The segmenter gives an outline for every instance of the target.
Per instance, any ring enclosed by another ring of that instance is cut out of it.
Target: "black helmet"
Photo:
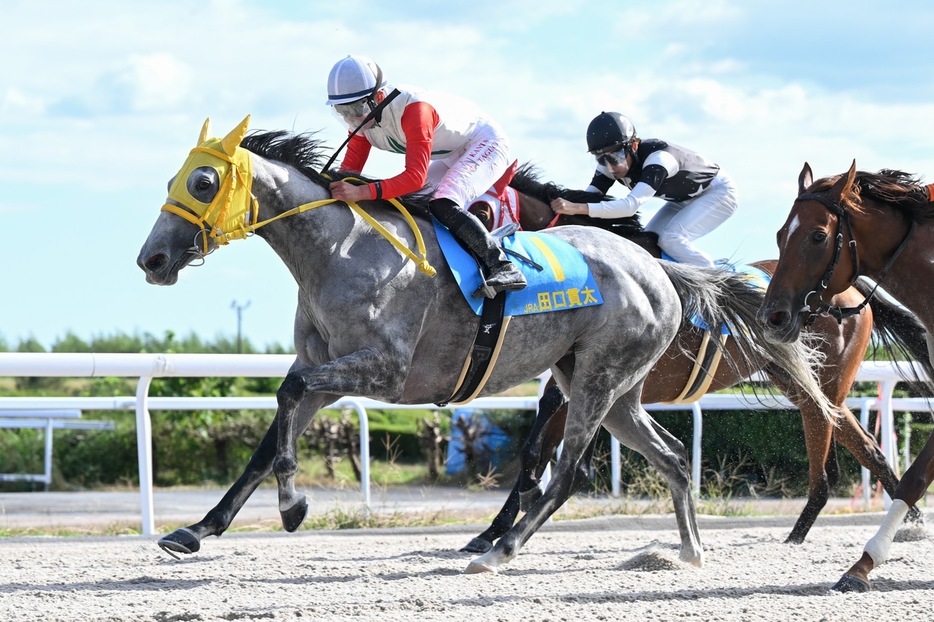
[[[636,137],[635,128],[628,118],[616,112],[601,112],[601,114],[594,118],[589,125],[587,131],[587,139],[588,151],[592,153],[602,151],[615,146],[629,146]]]

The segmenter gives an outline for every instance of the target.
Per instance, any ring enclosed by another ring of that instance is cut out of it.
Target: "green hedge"
[[[272,411],[215,411],[211,412],[163,412],[153,415],[154,472],[156,485],[229,485],[242,471],[273,418]],[[807,489],[807,458],[800,415],[795,411],[724,411],[705,415],[702,445],[704,470],[724,466],[758,489],[779,480],[791,494],[803,495]],[[56,431],[53,462],[57,489],[106,485],[138,484],[135,418],[132,413],[88,413],[84,416],[90,419],[111,418],[115,423],[115,431]],[[417,463],[423,460],[417,436],[419,420],[432,416],[432,411],[370,411],[371,456],[375,460],[393,459],[402,463]],[[0,472],[43,472],[43,431],[34,430],[0,430]],[[684,443],[690,460],[693,426],[690,413],[658,412],[654,417]],[[837,449],[842,479],[834,494],[846,495],[859,479],[859,465],[847,450]],[[510,430],[517,443],[510,450],[518,453],[520,441],[525,437],[531,419],[508,413],[493,413],[496,423]],[[931,423],[916,420],[912,425],[912,456],[916,456],[934,428]],[[298,442],[300,458],[313,458],[306,436]],[[35,486],[21,483],[4,483],[1,490],[26,490]],[[325,416],[339,417],[341,413],[326,411]],[[442,416],[443,426],[449,426],[449,417]],[[916,415],[915,419],[929,419],[928,415]],[[604,432],[603,443],[609,442]]]

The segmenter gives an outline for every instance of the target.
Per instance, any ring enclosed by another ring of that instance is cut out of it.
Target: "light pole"
[[[251,300],[242,305],[237,304],[235,299],[231,304],[231,308],[235,310],[237,315],[237,354],[242,353],[242,315],[244,310],[250,306]]]

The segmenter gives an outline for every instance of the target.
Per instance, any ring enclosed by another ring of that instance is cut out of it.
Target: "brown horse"
[[[821,349],[827,359],[820,375],[823,390],[840,412],[838,427],[834,428],[810,399],[798,397],[798,391],[788,383],[781,369],[765,362],[754,368],[733,363],[719,365],[709,385],[701,389],[700,394],[734,386],[760,370],[801,410],[809,465],[808,499],[786,542],[801,544],[825,504],[839,476],[834,440],[842,444],[879,480],[890,496],[899,484],[874,438],[865,432],[845,403],[875,327],[881,347],[913,358],[926,357],[923,331],[915,323],[903,321],[903,311],[876,301],[870,309],[839,322],[830,317],[819,317],[811,329],[822,337]],[[505,504],[488,529],[472,540],[463,550],[470,552],[484,552],[513,524],[520,511],[530,506],[540,494],[539,479],[563,436],[567,404],[559,389],[551,384],[545,389],[531,434],[522,451],[520,475]],[[539,182],[533,167],[522,166],[511,183],[520,195],[519,218],[522,228],[534,230],[553,224],[584,224],[608,229],[634,241],[658,258],[661,254],[655,234],[643,231],[637,217],[609,220],[577,216],[563,216],[557,219],[548,203],[558,197],[578,202],[593,202],[603,199],[600,195],[562,188],[554,184]],[[695,359],[707,332],[685,323],[676,339],[650,373],[645,383],[642,398],[644,404],[670,402],[678,399],[692,375]],[[835,304],[851,305],[864,298],[856,288],[844,288],[834,298]],[[741,361],[731,337],[724,344],[724,360]],[[488,225],[492,221],[489,206],[481,204],[470,208]],[[758,262],[756,266],[768,273],[775,273],[775,260]],[[586,481],[589,463],[583,460],[577,483]],[[707,375],[706,368],[699,376],[701,380]],[[916,511],[911,517],[916,520],[921,516]]]
[[[806,162],[799,176],[799,194],[777,237],[781,257],[758,315],[767,328],[767,338],[777,342],[793,342],[818,312],[849,318],[859,307],[845,308],[835,295],[848,289],[860,275],[867,277],[915,314],[930,336],[934,330],[934,227],[934,186],[922,186],[916,177],[901,171],[883,170],[878,173],[856,172],[855,160],[847,173],[814,181],[810,167]],[[845,592],[871,590],[868,573],[886,560],[896,529],[934,480],[934,438],[932,434],[891,495],[893,503],[877,534],[868,542],[860,559],[847,571],[833,589]],[[922,361],[929,380],[934,377],[929,359]],[[929,336],[927,343],[929,353],[934,351],[934,343]],[[867,294],[873,300],[874,289]]]

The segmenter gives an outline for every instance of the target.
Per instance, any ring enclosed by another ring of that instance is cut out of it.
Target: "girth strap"
[[[499,292],[493,299],[485,299],[477,333],[470,353],[465,362],[456,388],[452,395],[446,402],[436,404],[443,407],[449,403],[457,405],[471,401],[481,392],[492,372],[499,355],[510,317],[504,317],[506,292]]]
[[[711,330],[704,330],[704,335],[697,354],[691,374],[684,388],[679,396],[666,404],[690,404],[698,400],[707,393],[717,371],[722,358],[722,352],[729,335],[725,334],[719,334],[719,344],[711,346]]]

